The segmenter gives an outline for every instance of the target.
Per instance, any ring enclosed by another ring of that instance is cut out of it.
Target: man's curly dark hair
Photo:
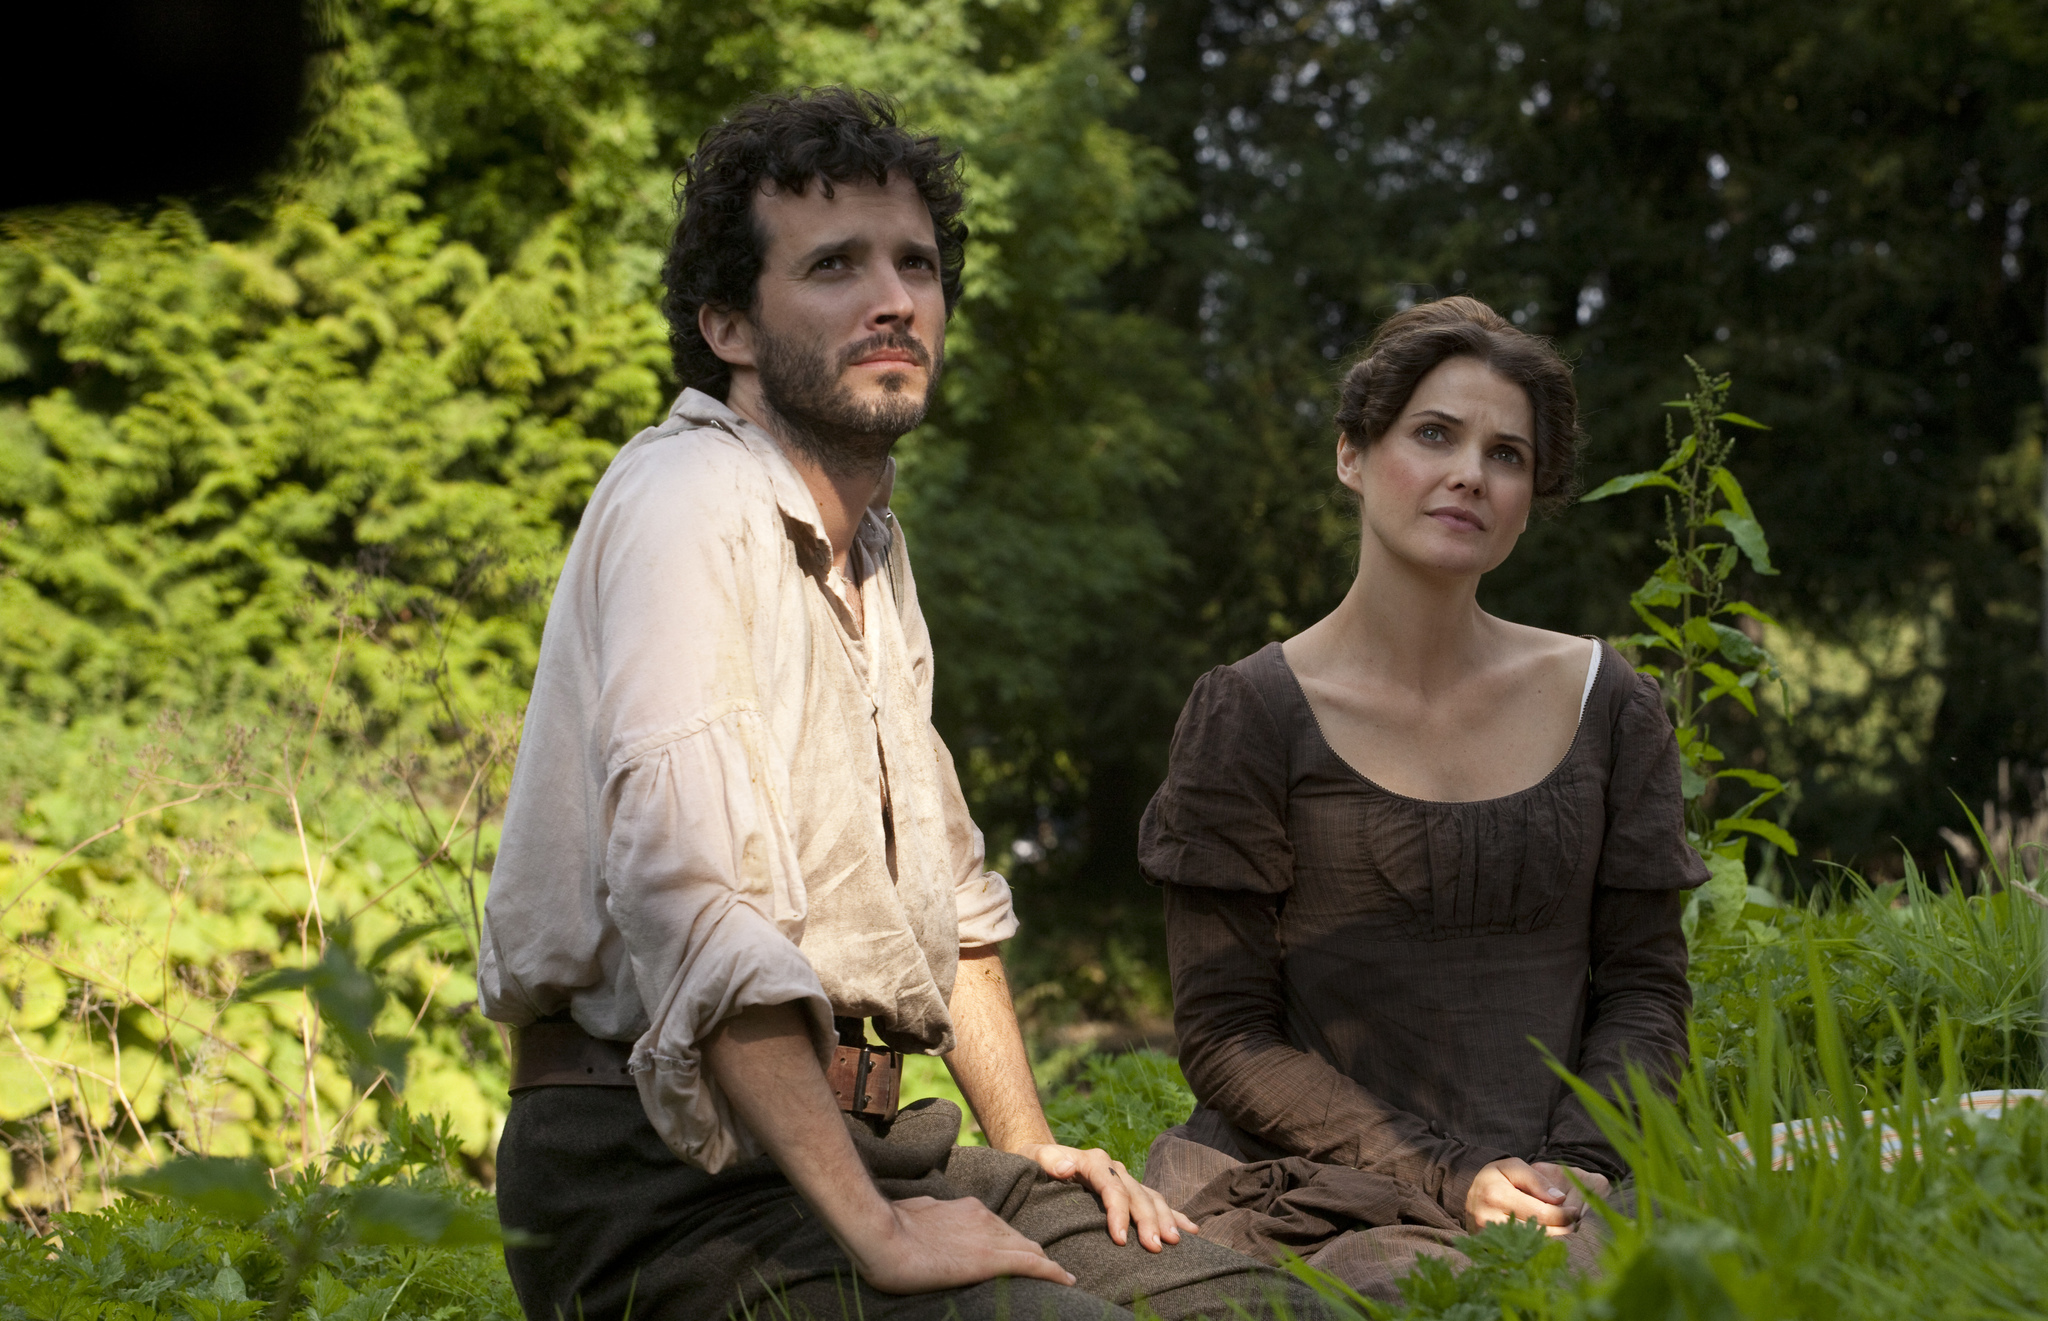
[[[754,217],[753,202],[764,180],[799,196],[815,182],[831,197],[834,185],[868,181],[885,186],[891,174],[902,173],[915,187],[931,212],[940,258],[941,283],[948,317],[959,299],[967,229],[960,217],[964,204],[959,151],[947,151],[936,137],[914,135],[898,125],[895,103],[879,94],[835,86],[752,97],[704,135],[680,175],[680,215],[662,275],[667,290],[662,306],[670,326],[670,346],[680,384],[725,399],[731,368],[713,353],[698,328],[699,308],[750,309],[755,305],[765,239]]]

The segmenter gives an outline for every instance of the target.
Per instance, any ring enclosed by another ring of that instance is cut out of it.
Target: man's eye
[[[814,270],[831,270],[844,269],[847,264],[847,259],[841,255],[834,255],[822,259],[814,265]]]

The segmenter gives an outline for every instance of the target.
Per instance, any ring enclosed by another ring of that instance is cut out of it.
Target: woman
[[[1143,821],[1141,868],[1164,889],[1181,1063],[1201,1106],[1154,1145],[1146,1180],[1201,1223],[1204,1235],[1269,1257],[1284,1246],[1382,1299],[1421,1253],[1451,1253],[1463,1233],[1509,1218],[1544,1224],[1585,1265],[1597,1244],[1581,1226],[1587,1192],[1605,1196],[1627,1171],[1543,1052],[1603,1090],[1623,1081],[1628,1061],[1666,1078],[1684,1063],[1689,1005],[1680,893],[1707,878],[1683,834],[1678,755],[1657,685],[1604,644],[1500,620],[1476,604],[1478,580],[1508,556],[1533,511],[1565,504],[1574,488],[1578,429],[1571,373],[1553,348],[1463,296],[1412,307],[1387,321],[1342,384],[1336,470],[1361,512],[1360,571],[1340,606],[1297,636],[1202,678],[1176,729],[1169,773]]]

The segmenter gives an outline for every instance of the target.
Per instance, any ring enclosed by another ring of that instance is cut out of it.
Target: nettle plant
[[[1710,718],[1717,703],[1733,702],[1755,717],[1758,686],[1780,676],[1771,655],[1740,622],[1774,626],[1776,621],[1749,601],[1734,597],[1729,580],[1744,560],[1759,575],[1775,575],[1765,533],[1727,460],[1736,442],[1722,425],[1761,430],[1768,426],[1726,408],[1731,377],[1710,375],[1688,356],[1696,385],[1685,398],[1665,405],[1686,412],[1691,428],[1681,437],[1674,418],[1666,417],[1668,456],[1658,468],[1613,478],[1582,498],[1589,503],[1643,487],[1664,490],[1666,533],[1657,543],[1668,557],[1629,598],[1646,630],[1624,640],[1641,654],[1664,662],[1639,664],[1639,671],[1659,678],[1672,714],[1680,756],[1688,838],[1708,864],[1713,880],[1689,902],[1685,919],[1687,935],[1710,934],[1724,939],[1745,933],[1766,939],[1771,929],[1748,909],[1776,907],[1776,897],[1751,883],[1746,854],[1753,837],[1796,857],[1798,844],[1784,826],[1757,813],[1787,791],[1786,781],[1759,769],[1730,766],[1711,738]],[[1722,781],[1741,785],[1750,795],[1731,811],[1717,815]]]

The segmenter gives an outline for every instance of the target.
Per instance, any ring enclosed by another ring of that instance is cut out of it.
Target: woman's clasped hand
[[[1588,1211],[1587,1193],[1604,1198],[1611,1190],[1610,1182],[1604,1175],[1551,1162],[1531,1163],[1512,1157],[1492,1162],[1481,1170],[1468,1191],[1463,1210],[1466,1227],[1474,1232],[1489,1225],[1514,1221],[1541,1223],[1551,1236],[1563,1236],[1576,1230]]]

